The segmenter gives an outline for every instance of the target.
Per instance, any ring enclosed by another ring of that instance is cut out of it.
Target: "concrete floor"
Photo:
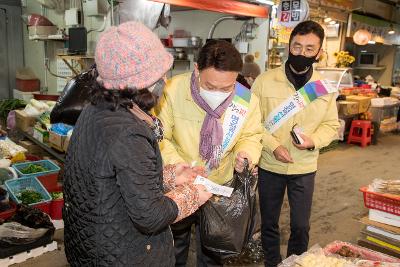
[[[381,136],[377,145],[364,148],[354,145],[340,144],[339,148],[322,154],[320,158],[314,197],[313,210],[311,219],[310,246],[316,244],[323,246],[335,240],[349,241],[355,243],[362,225],[357,221],[363,216],[367,214],[367,210],[363,205],[362,194],[358,191],[361,186],[368,185],[374,178],[393,179],[400,179],[399,165],[400,161],[400,135],[390,134],[392,135]],[[64,253],[62,242],[63,238],[62,231],[57,231],[55,238],[59,243],[59,250],[44,255],[21,264],[16,264],[12,267],[61,267],[68,266]],[[284,202],[281,219],[282,247],[282,253],[284,253],[290,232],[288,214],[288,203]],[[189,266],[194,266],[192,253]],[[251,265],[261,267],[262,265]]]

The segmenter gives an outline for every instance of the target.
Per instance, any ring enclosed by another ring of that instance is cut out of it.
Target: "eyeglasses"
[[[318,52],[319,50],[317,48],[309,47],[303,48],[303,46],[299,45],[295,45],[291,47],[291,50],[292,54],[297,55],[303,55],[307,57],[311,57],[315,56]]]

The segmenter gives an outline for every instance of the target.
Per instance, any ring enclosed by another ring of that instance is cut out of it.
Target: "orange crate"
[[[364,199],[364,203],[367,208],[374,209],[400,216],[400,197],[397,197],[393,195],[379,193],[368,191],[368,187],[363,187],[359,189],[361,190],[359,191],[363,192]]]

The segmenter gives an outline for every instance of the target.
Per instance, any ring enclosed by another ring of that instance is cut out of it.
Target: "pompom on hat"
[[[140,22],[131,21],[122,24],[117,27],[111,27],[101,35],[97,44],[95,55],[95,59],[99,75],[97,80],[104,88],[121,90],[127,88],[143,89],[152,85],[166,74],[171,67],[173,62],[173,58],[171,54],[167,52],[158,37],[149,29]]]

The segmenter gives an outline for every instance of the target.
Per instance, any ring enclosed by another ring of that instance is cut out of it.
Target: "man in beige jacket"
[[[259,183],[260,205],[262,220],[262,241],[265,257],[265,266],[274,267],[281,262],[280,248],[279,219],[284,195],[287,188],[290,207],[290,217],[291,233],[288,245],[287,256],[294,254],[301,254],[307,250],[309,238],[309,222],[319,149],[329,144],[337,136],[338,120],[335,93],[326,93],[322,95],[318,92],[311,99],[310,103],[297,112],[289,113],[287,109],[279,112],[281,105],[293,97],[297,92],[305,92],[304,84],[321,80],[320,76],[314,71],[312,65],[322,54],[321,48],[324,37],[324,31],[320,25],[312,21],[306,21],[297,25],[291,33],[289,48],[289,57],[287,61],[282,67],[265,72],[257,78],[252,88],[252,92],[259,97],[263,124],[271,117],[278,119],[283,116],[282,123],[272,130],[267,127],[263,139],[263,150],[259,166]],[[296,144],[290,133],[295,127],[299,127],[302,144]]]

